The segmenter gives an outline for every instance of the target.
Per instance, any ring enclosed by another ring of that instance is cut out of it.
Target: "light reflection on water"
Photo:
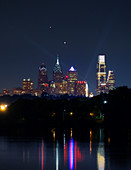
[[[104,143],[102,140],[102,136],[101,132],[102,133],[100,128],[100,141],[98,145],[97,158],[97,164],[98,170],[104,170],[105,168],[105,156]]]
[[[56,170],[58,170],[59,164],[59,148],[58,150],[59,146],[58,142],[57,141],[56,148]]]
[[[105,130],[100,128],[101,129],[89,129],[82,134],[81,129],[78,135],[73,128],[67,131],[63,129],[62,133],[57,131],[56,129],[51,130],[49,134],[49,138],[46,139],[47,135],[42,137],[33,138],[21,137],[23,138],[4,137],[0,137],[0,166],[2,170],[6,170],[11,169],[16,170],[20,170],[24,169],[25,170],[29,169],[34,170],[85,170],[89,169],[96,170],[100,170],[109,169],[113,170],[118,169],[122,170],[123,169],[131,169],[131,165],[130,161],[131,159],[130,144],[130,140],[128,141],[128,145],[124,145],[124,149],[123,146],[113,143],[112,144],[113,139],[109,132],[105,134]],[[121,146],[123,148],[122,153],[120,150]],[[121,158],[123,153],[126,157]],[[128,138],[131,136],[129,133]]]

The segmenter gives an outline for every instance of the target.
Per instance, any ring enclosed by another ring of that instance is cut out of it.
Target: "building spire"
[[[59,55],[57,53],[57,65],[59,65]]]

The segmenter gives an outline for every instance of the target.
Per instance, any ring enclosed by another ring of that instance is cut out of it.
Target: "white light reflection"
[[[98,170],[104,170],[105,168],[105,157],[104,144],[102,141],[102,133],[100,128],[100,140],[97,153],[97,164]]]
[[[57,141],[56,148],[56,170],[58,170],[59,164],[59,160],[58,147],[59,145]]]

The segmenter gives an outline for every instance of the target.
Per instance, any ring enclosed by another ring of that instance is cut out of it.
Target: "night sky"
[[[65,76],[67,72],[72,64],[77,69],[79,80],[86,80],[89,85],[89,90],[94,92],[96,88],[96,67],[98,54],[105,54],[106,58],[107,72],[109,69],[114,70],[116,81],[116,86],[121,86],[125,85],[131,88],[131,78],[130,80],[131,67],[131,1],[129,0],[122,1],[122,0],[117,1],[113,0],[89,0],[70,1],[40,0],[42,1],[36,0],[15,0],[17,1],[9,0],[0,0],[0,75],[0,91],[4,88],[9,88],[10,90],[13,88],[22,86],[22,79],[30,77],[34,84],[34,88],[37,88],[38,73],[38,69],[42,62],[44,62],[48,70],[48,77],[51,81],[52,77],[53,68],[56,62],[57,53],[60,57],[60,63]]]

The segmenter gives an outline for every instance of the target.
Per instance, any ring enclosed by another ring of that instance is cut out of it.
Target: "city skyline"
[[[38,72],[36,71],[41,63],[44,62],[49,71],[48,74],[49,79],[52,79],[52,68],[56,62],[56,57],[59,53],[62,70],[65,74],[72,64],[79,72],[78,76],[80,80],[84,80],[88,82],[90,91],[95,92],[96,86],[96,66],[98,54],[106,54],[107,71],[108,69],[114,70],[116,82],[116,87],[121,86],[127,86],[131,89],[131,82],[129,78],[129,74],[131,71],[130,65],[131,57],[130,59],[131,29],[130,19],[131,15],[130,7],[131,3],[130,1],[121,2],[117,3],[117,1],[94,1],[90,2],[86,1],[77,2],[69,1],[63,2],[59,1],[55,2],[53,1],[47,2],[31,0],[33,1],[7,1],[0,2],[1,27],[0,28],[0,56],[1,60],[0,65],[1,70],[0,75],[1,78],[0,91],[4,88],[10,89],[21,86],[22,79],[30,77],[34,83],[34,87],[37,88],[37,82]]]
[[[97,73],[97,78],[96,76],[97,82],[97,86],[96,90],[97,94],[98,95],[102,93],[109,93],[109,91],[115,89],[115,77],[114,72],[113,70],[109,70],[108,72],[108,76],[107,73],[106,68],[105,55],[98,55],[98,56],[97,71],[96,69]]]
[[[77,69],[74,68],[74,66],[71,66],[68,71],[64,74],[60,65],[59,57],[57,56],[55,65],[52,72],[52,79],[48,79],[48,70],[44,62],[43,61],[39,67],[37,83],[38,81],[38,83],[37,87],[34,87],[34,83],[31,79],[30,77],[24,77],[22,82],[22,86],[16,87],[12,89],[9,89],[3,88],[1,94],[6,94],[4,95],[11,94],[17,94],[19,93],[24,94],[28,94],[37,95],[39,95],[34,93],[37,93],[42,94],[43,91],[52,95],[61,95],[66,94],[75,96],[79,95],[80,96],[88,96],[87,92],[88,90],[88,94],[94,92],[89,90],[91,89],[88,89],[88,83],[90,83],[83,80],[79,80],[78,78],[78,74],[79,76]],[[95,90],[98,96],[101,93],[109,93],[109,90],[113,90],[115,88],[115,84],[114,71],[112,70],[106,71],[106,59],[105,55],[101,54],[99,55],[98,56],[98,60],[96,72],[96,79],[97,81]],[[108,74],[106,77],[106,72],[108,72]],[[104,80],[103,78],[104,75]],[[83,83],[83,88],[82,86]],[[103,87],[100,86],[102,85]]]
[[[48,70],[43,62],[41,64],[38,71],[39,71],[37,82],[38,82],[37,88],[33,87],[34,83],[31,79],[30,77],[26,78],[23,78],[22,85],[23,86],[16,87],[12,89],[2,89],[1,95],[15,95],[30,94],[34,96],[41,96],[42,93],[47,93],[50,95],[58,96],[67,94],[70,96],[83,96],[88,97],[88,85],[86,81],[80,80],[78,78],[78,73],[76,69],[72,66],[70,68],[64,76],[63,75],[59,60],[59,59],[58,55],[57,58],[56,63],[53,69],[52,75],[52,79],[50,81],[48,78]]]

